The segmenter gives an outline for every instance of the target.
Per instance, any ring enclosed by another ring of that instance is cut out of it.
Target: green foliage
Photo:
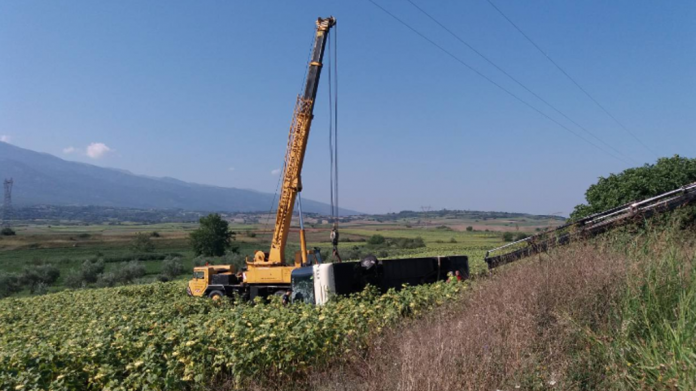
[[[34,294],[38,287],[44,287],[53,284],[60,277],[60,272],[58,268],[53,265],[47,264],[30,267],[25,267],[18,278],[22,288],[29,288],[30,292]]]
[[[74,271],[67,276],[65,280],[65,285],[72,288],[80,288],[85,286],[88,284],[97,282],[100,274],[104,272],[105,265],[102,260],[85,260],[82,264],[79,270]]]
[[[529,236],[528,234],[523,232],[520,232],[516,234],[514,240],[517,241],[522,240],[528,237]]]
[[[126,263],[115,272],[115,277],[118,282],[126,284],[133,283],[137,279],[144,276],[146,274],[146,270],[144,266],[139,262],[134,260]]]
[[[616,250],[627,255],[631,263],[623,280],[624,290],[611,304],[612,309],[601,324],[590,327],[579,325],[580,336],[586,345],[578,354],[578,359],[571,373],[575,381],[584,385],[584,389],[625,390],[695,390],[696,386],[696,261],[693,232],[682,231],[677,224],[666,229],[662,227],[650,227],[644,231],[627,230],[612,233],[610,237]]]
[[[161,274],[169,280],[171,280],[184,273],[184,269],[183,265],[179,258],[169,258],[162,261],[161,270]]]
[[[465,283],[442,283],[407,288],[379,295],[374,288],[348,298],[340,298],[321,307],[297,303],[284,307],[278,299],[268,303],[230,305],[226,300],[216,301],[187,297],[183,281],[124,287],[61,292],[46,298],[28,298],[0,301],[0,390],[54,390],[199,389],[215,378],[231,377],[240,385],[247,379],[300,373],[317,364],[339,356],[351,349],[364,349],[376,333],[407,316],[416,316],[455,297],[466,287]]]
[[[473,231],[473,226],[467,226],[466,229],[466,231],[471,232]]]
[[[226,250],[231,247],[231,243],[234,233],[229,230],[229,225],[227,221],[223,220],[219,214],[211,214],[207,216],[200,218],[200,228],[190,233],[190,242],[194,252],[196,255],[213,256],[221,256],[225,254]]]
[[[151,237],[151,233],[150,235],[143,233],[138,233],[135,238],[131,243],[130,247],[132,252],[137,253],[149,253],[153,252],[155,248],[152,242]]]
[[[225,265],[229,264],[235,266],[236,270],[241,270],[241,268],[246,266],[246,256],[238,253],[229,252],[224,255],[220,257],[210,257],[202,256],[196,257],[193,261],[194,266],[202,266],[207,263],[213,265],[217,264],[220,265]]]
[[[6,227],[1,230],[0,231],[0,235],[5,236],[12,236],[16,235],[15,231],[12,229],[8,227]]]
[[[155,231],[151,232],[150,236],[154,238],[158,238],[161,237],[160,233],[158,231]]]
[[[514,239],[514,234],[511,232],[505,232],[503,235],[503,240],[506,242],[512,242]]]
[[[395,238],[387,240],[387,244],[391,247],[402,249],[412,249],[425,247],[426,245],[422,237],[417,237],[415,238]]]
[[[577,205],[571,215],[571,219],[577,220],[592,214],[628,203],[652,197],[675,189],[690,183],[696,182],[696,159],[684,158],[677,155],[670,158],[659,158],[656,164],[647,164],[641,167],[627,169],[619,174],[612,174],[608,177],[600,177],[597,183],[589,187],[585,194],[587,204]]]
[[[6,273],[2,272],[0,275],[0,298],[6,297],[11,295],[21,290],[22,288],[19,279],[17,275],[13,273]]]
[[[118,276],[113,272],[107,272],[99,275],[99,277],[96,283],[97,287],[111,287],[115,286],[119,283]]]
[[[380,245],[385,243],[385,237],[379,234],[374,234],[376,235],[373,235],[368,239],[367,244],[372,245]]]

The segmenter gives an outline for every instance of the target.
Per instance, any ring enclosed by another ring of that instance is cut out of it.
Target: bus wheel
[[[224,296],[223,292],[222,292],[218,290],[214,290],[209,293],[208,297],[215,301],[219,300]]]

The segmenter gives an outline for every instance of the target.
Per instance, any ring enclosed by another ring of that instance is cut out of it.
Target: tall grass
[[[401,324],[374,341],[369,349],[325,367],[318,367],[310,377],[288,387],[325,390],[685,390],[696,390],[696,232],[682,230],[675,226],[644,226],[611,233],[587,243],[577,244],[507,266],[475,284],[475,289],[460,300],[423,318]]]
[[[626,253],[636,259],[627,276],[625,291],[605,327],[585,333],[591,347],[590,354],[585,355],[584,362],[593,364],[591,368],[604,367],[600,373],[592,372],[580,367],[575,374],[585,389],[624,389],[657,390],[663,389],[686,390],[696,390],[696,279],[694,275],[696,260],[693,232],[683,231],[672,228],[665,230],[653,227],[636,241],[635,247]]]

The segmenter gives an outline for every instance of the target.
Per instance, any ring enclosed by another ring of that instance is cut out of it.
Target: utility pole
[[[12,202],[11,195],[13,184],[13,179],[4,179],[4,197],[2,225],[3,228],[10,228],[10,221],[12,218]]]

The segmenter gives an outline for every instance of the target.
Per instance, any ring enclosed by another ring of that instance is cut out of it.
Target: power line
[[[602,105],[586,90],[557,63],[519,27],[490,0],[485,0],[505,19],[527,40],[542,54],[561,72],[586,95],[591,100],[615,122],[628,133],[646,149],[656,156],[660,156],[656,152],[649,147],[624,125]]]
[[[598,141],[616,153],[630,160],[634,160],[624,154],[572,119],[553,105],[533,91],[479,51],[463,39],[426,11],[411,0],[406,0],[414,7],[455,38],[502,73],[545,104],[559,114],[578,127]]]
[[[628,164],[631,164],[624,159],[623,159],[605,150],[589,140],[583,137],[579,134],[538,109],[518,96],[513,93],[491,79],[441,46],[396,16],[374,1],[372,0],[367,0],[391,17],[437,48],[484,79],[512,97],[536,112],[582,140],[616,159]]]

